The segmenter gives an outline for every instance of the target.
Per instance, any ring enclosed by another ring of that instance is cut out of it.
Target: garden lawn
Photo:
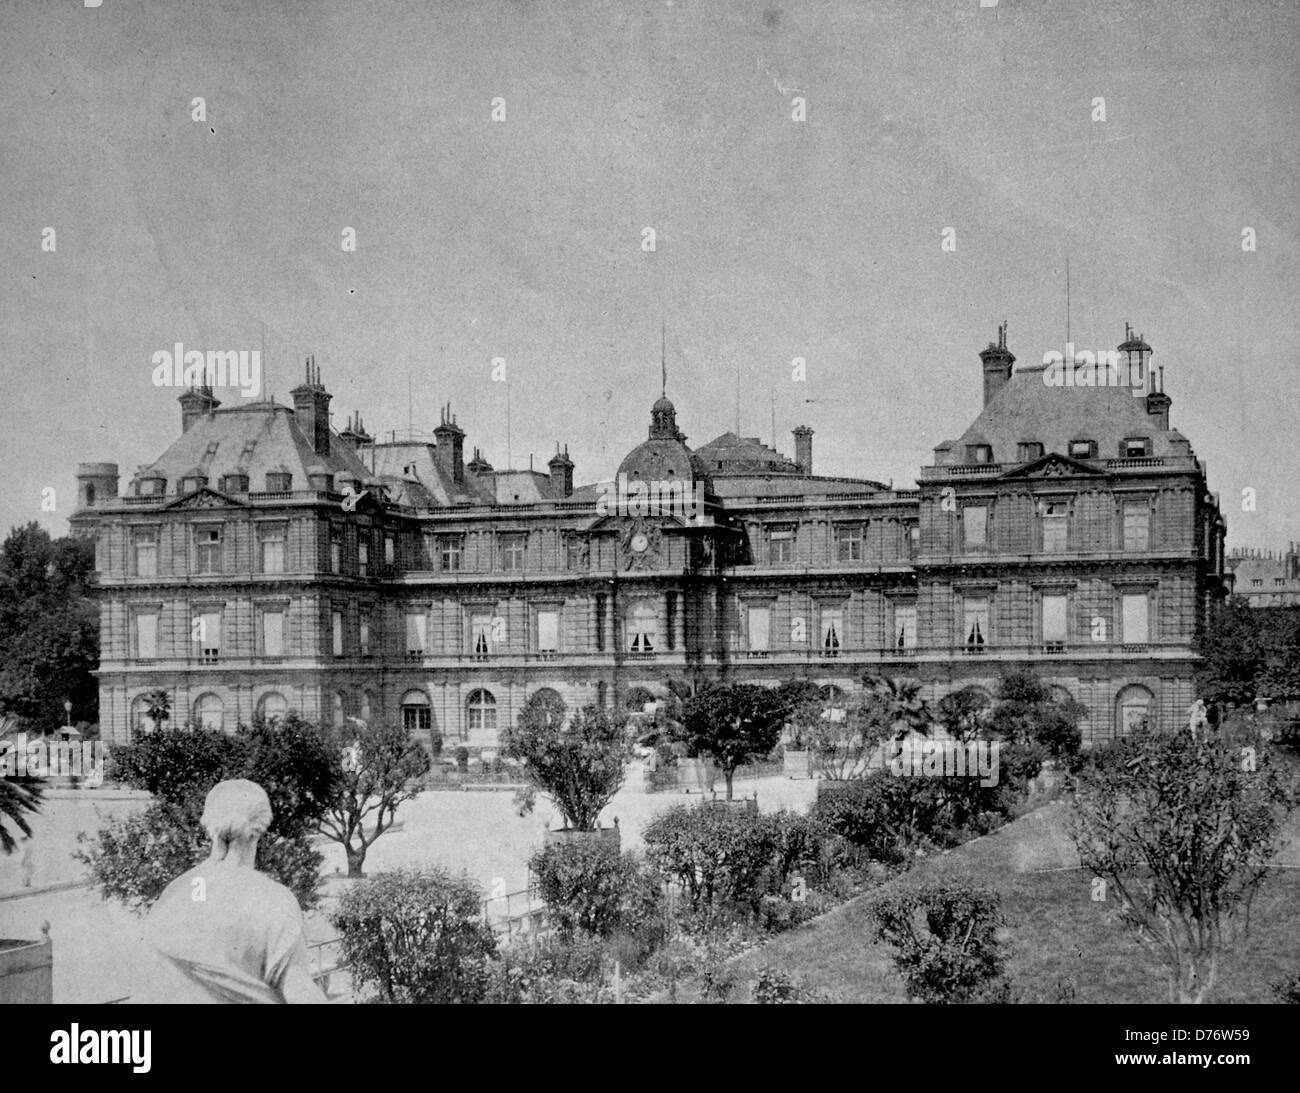
[[[1090,876],[1080,870],[1068,836],[1065,804],[1059,801],[1034,811],[991,835],[922,862],[888,885],[912,885],[931,878],[961,879],[999,892],[1007,922],[1003,943],[1009,957],[1006,969],[1016,993],[1026,1001],[1058,1002],[1058,983],[1072,982],[1078,1003],[1160,1003],[1168,1000],[1162,967],[1138,945],[1131,932],[1116,918],[1116,901],[1093,902]],[[815,922],[777,937],[731,964],[738,985],[732,1000],[750,1001],[750,985],[760,967],[771,966],[830,1001],[850,1003],[907,1003],[901,979],[894,973],[889,947],[873,942],[867,895],[850,901]],[[1300,969],[1300,869],[1286,867],[1267,877],[1252,907],[1250,937],[1220,963],[1218,980],[1207,1001],[1215,1003],[1275,1003],[1269,984]]]

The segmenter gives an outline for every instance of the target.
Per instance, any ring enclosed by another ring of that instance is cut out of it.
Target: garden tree
[[[98,684],[93,675],[99,660],[99,611],[86,592],[95,572],[94,540],[77,536],[54,539],[35,522],[13,529],[0,548],[0,713],[11,713],[24,719],[31,729],[50,733],[65,722],[64,700],[72,701],[72,721],[98,722]]]
[[[1244,598],[1234,597],[1216,608],[1198,640],[1199,661],[1196,678],[1197,693],[1214,709],[1252,706],[1260,697],[1275,701],[1300,698],[1300,606],[1252,608]]]
[[[944,696],[936,706],[937,720],[943,724],[949,734],[959,741],[968,741],[978,737],[992,704],[988,694],[979,686],[968,686]]]
[[[683,705],[684,733],[693,750],[713,758],[725,778],[727,800],[733,799],[733,780],[736,767],[749,759],[766,756],[779,742],[786,710],[782,697],[776,689],[750,684],[724,684],[710,686],[698,692]]]
[[[483,918],[481,891],[467,878],[454,876],[438,866],[417,873],[403,870],[381,874],[346,889],[330,918],[340,933],[344,961],[349,965],[356,988],[377,988],[378,1000],[385,1003],[476,1003],[482,1001],[488,987],[489,962],[497,950],[493,934]]]
[[[784,708],[784,721],[791,729],[793,750],[803,750],[807,748],[821,723],[827,710],[827,697],[822,688],[807,679],[794,679],[780,684],[776,689]]]
[[[423,776],[431,769],[429,754],[401,727],[382,722],[371,724],[351,717],[345,724],[323,730],[334,776],[325,811],[319,822],[319,831],[344,847],[349,877],[360,877],[369,846],[392,826],[398,806],[421,792]],[[366,823],[373,816],[373,827],[367,832]]]
[[[1028,669],[1015,669],[1004,674],[998,685],[995,704],[987,716],[987,729],[990,736],[1014,745],[1037,745],[1046,756],[1071,767],[1077,764],[1082,740],[1079,724],[1086,712],[1086,708],[1072,699],[1062,700],[1055,697],[1049,686]],[[1035,766],[1029,776],[1037,775],[1039,769]]]
[[[890,891],[872,900],[867,909],[874,922],[876,940],[892,945],[892,959],[912,998],[931,1004],[950,1004],[977,1001],[995,991],[1004,963],[997,935],[1003,921],[996,892],[959,883],[932,882],[921,887]]]
[[[148,693],[144,697],[146,714],[155,730],[162,728],[170,718],[171,710],[170,697],[165,690],[159,689]]]
[[[43,794],[43,781],[34,777],[0,777],[0,847],[6,855],[12,853],[17,845],[17,841],[7,825],[11,825],[25,836],[30,837],[31,831],[27,815],[38,813]]]
[[[581,831],[594,830],[600,813],[624,783],[626,765],[633,753],[626,717],[592,705],[584,708],[566,720],[566,704],[551,692],[539,691],[525,703],[514,726],[507,727],[501,738],[504,756],[520,761],[528,784],[516,797],[520,816],[532,812],[538,790],[548,796],[560,811],[565,827]]]
[[[329,803],[334,782],[331,757],[317,728],[291,712],[269,724],[259,720],[230,734],[206,729],[165,729],[141,735],[131,744],[115,748],[109,760],[114,777],[132,787],[149,791],[156,799],[145,811],[113,820],[92,839],[83,835],[78,840],[90,845],[76,856],[88,865],[104,896],[118,899],[139,912],[148,908],[174,878],[200,862],[208,854],[209,840],[199,821],[207,793],[218,781],[242,777],[261,784],[272,804],[273,821],[258,846],[256,867],[292,889],[305,909],[316,905],[322,855],[310,845],[310,837]]]
[[[864,692],[864,705],[870,718],[884,727],[888,736],[899,738],[911,732],[927,735],[933,722],[933,713],[921,695],[922,684],[913,680],[896,680],[891,677],[875,676],[868,673],[863,676]]]
[[[1188,733],[1157,734],[1141,730],[1097,752],[1078,774],[1074,799],[1072,832],[1083,866],[1105,884],[1104,898],[1117,901],[1120,919],[1134,931],[1138,940],[1166,964],[1169,1001],[1200,1004],[1214,986],[1221,961],[1248,924],[1250,905],[1279,846],[1279,827],[1296,802],[1292,781],[1273,767],[1261,742],[1238,747],[1216,738],[1193,739]]]

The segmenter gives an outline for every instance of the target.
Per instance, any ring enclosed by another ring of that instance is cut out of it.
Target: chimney
[[[1158,371],[1158,382],[1156,373],[1151,374],[1149,378],[1149,391],[1146,397],[1146,408],[1148,415],[1154,418],[1159,429],[1169,431],[1169,411],[1173,400],[1163,392],[1163,366]]]
[[[449,403],[441,409],[441,422],[434,432],[436,443],[435,457],[438,464],[453,480],[457,484],[464,484],[463,442],[465,434],[457,425]]]
[[[557,441],[557,453],[547,462],[550,473],[551,495],[553,499],[562,499],[570,497],[573,491],[573,472],[574,464],[568,457],[567,444],[562,454]]]
[[[320,382],[320,374],[313,357],[307,357],[305,382],[291,391],[294,402],[294,410],[297,423],[316,453],[320,455],[330,455],[329,404],[331,397]]]
[[[90,508],[102,503],[115,501],[118,497],[119,479],[118,465],[114,463],[79,463],[76,475],[78,486],[78,505],[83,508]]]
[[[468,466],[468,470],[476,476],[492,472],[493,469],[491,465],[482,455],[479,449],[476,446],[473,451],[473,458]]]
[[[340,435],[340,439],[348,444],[354,452],[362,448],[371,446],[373,442],[373,437],[366,433],[359,411],[348,422],[347,428]]]
[[[210,386],[205,385],[196,388],[190,387],[178,399],[182,409],[182,433],[186,432],[200,418],[211,413],[222,403],[213,396]]]
[[[800,425],[793,430],[795,445],[795,461],[804,475],[812,475],[812,437],[815,431],[806,425]]]
[[[996,344],[990,342],[987,348],[979,353],[983,368],[983,405],[987,406],[993,398],[1009,380],[1015,359],[1007,347],[1006,342],[1007,324],[1005,320],[998,328],[998,340]]]

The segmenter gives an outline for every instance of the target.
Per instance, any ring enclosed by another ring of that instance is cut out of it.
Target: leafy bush
[[[676,881],[688,895],[691,911],[707,915],[756,915],[760,921],[777,921],[762,910],[765,895],[781,896],[791,885],[794,877],[812,869],[824,876],[831,872],[832,860],[827,844],[830,834],[817,819],[786,812],[758,815],[735,809],[674,807],[657,816],[646,829],[644,836],[649,859],[662,873]],[[789,911],[785,918],[798,918],[799,911]]]
[[[346,890],[330,920],[340,932],[344,960],[351,965],[354,984],[361,988],[376,987],[379,1001],[387,1003],[478,1003],[486,997],[489,981],[489,962],[497,950],[492,932],[482,921],[480,890],[466,877],[456,877],[439,867],[423,874],[402,870],[377,875]]]
[[[117,899],[139,914],[145,912],[158,898],[170,882],[207,858],[211,842],[192,809],[157,801],[141,812],[113,819],[93,838],[83,833],[77,840],[89,846],[75,854],[77,859],[88,865],[92,879],[105,898]],[[319,900],[319,873],[323,857],[303,835],[289,838],[267,834],[259,841],[255,867],[292,890],[304,911],[315,907]]]
[[[905,982],[910,996],[926,1003],[963,1003],[977,1000],[983,993],[995,990],[1003,967],[997,932],[1003,921],[996,892],[958,883],[932,882],[922,887],[881,894],[867,908],[874,921],[876,939],[894,946],[893,963]]]
[[[805,1004],[819,1000],[806,989],[795,983],[791,976],[774,968],[762,967],[751,984],[751,992],[753,1000],[756,1004]]]
[[[567,941],[555,936],[505,950],[491,967],[485,1001],[494,1004],[601,1004],[614,1002],[614,991],[604,982],[607,962],[605,951],[599,940],[593,937],[579,935]]]
[[[529,861],[551,920],[562,938],[570,941],[577,932],[608,939],[616,934],[638,939],[646,952],[662,939],[661,895],[657,879],[644,868],[636,855],[620,853],[604,840],[596,838],[573,842],[555,843],[536,851]]]

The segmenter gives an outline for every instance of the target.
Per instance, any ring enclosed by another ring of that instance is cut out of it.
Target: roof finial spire
[[[666,397],[666,321],[661,317],[661,396]]]

